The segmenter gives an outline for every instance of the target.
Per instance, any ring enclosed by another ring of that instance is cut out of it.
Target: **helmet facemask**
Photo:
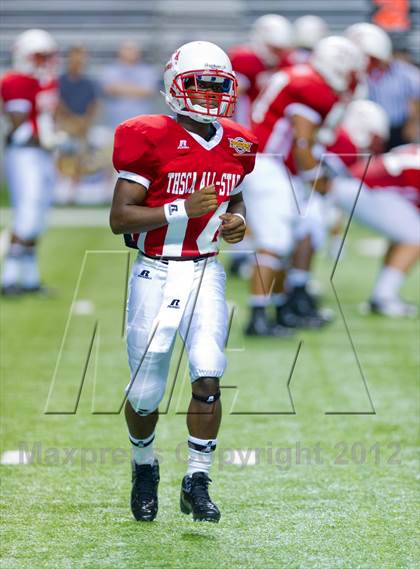
[[[176,75],[173,80],[170,90],[171,102],[171,106],[177,113],[189,116],[199,122],[208,123],[213,122],[219,118],[227,117],[231,117],[234,111],[237,95],[237,81],[233,73],[226,72],[218,69],[202,70],[187,71]]]

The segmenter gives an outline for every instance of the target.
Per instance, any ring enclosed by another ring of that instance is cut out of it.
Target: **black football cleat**
[[[332,313],[327,310],[322,310],[318,309],[316,301],[308,292],[304,286],[299,287],[295,287],[289,295],[287,303],[292,312],[298,317],[301,322],[301,327],[316,329],[324,326],[330,323],[333,319]]]
[[[158,509],[158,498],[157,491],[160,478],[159,473],[159,464],[156,459],[153,465],[143,464],[136,464],[133,460],[132,465],[132,480],[131,503],[131,510],[136,521],[153,521],[157,515]]]
[[[20,296],[24,293],[23,292],[22,288],[18,285],[10,285],[6,286],[2,286],[1,289],[1,295],[5,297],[15,297]]]
[[[305,328],[306,323],[304,318],[295,313],[291,306],[289,302],[287,302],[280,306],[276,306],[276,321],[277,325],[288,328],[296,329],[297,328]]]
[[[253,337],[288,337],[292,335],[292,331],[281,325],[270,323],[264,311],[254,311],[248,324],[245,330],[245,335]]]
[[[212,501],[208,492],[208,487],[211,480],[205,472],[196,472],[191,475],[187,475],[183,478],[181,490],[180,503],[181,512],[185,514],[193,514],[193,521],[206,521],[215,523],[219,522],[221,515],[219,509]]]
[[[48,298],[52,298],[56,296],[56,292],[55,290],[40,284],[41,285],[29,286],[23,286],[21,290],[22,294],[31,295]]]

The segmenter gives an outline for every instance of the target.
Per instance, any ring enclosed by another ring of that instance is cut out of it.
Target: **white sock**
[[[2,276],[2,286],[6,287],[14,285],[20,285],[22,273],[22,266],[25,247],[22,245],[15,243],[9,245],[9,249],[4,261]]]
[[[138,464],[148,464],[152,465],[155,459],[154,448],[155,431],[150,436],[144,439],[138,439],[129,434],[129,438],[132,446],[132,452],[133,460]]]
[[[379,274],[373,291],[371,296],[372,300],[384,300],[395,299],[399,297],[399,292],[406,277],[406,274],[398,269],[386,266],[381,269]]]
[[[188,463],[187,474],[191,475],[196,472],[204,472],[208,475],[213,460],[215,448],[216,448],[217,439],[202,439],[189,435],[188,440]]]
[[[286,281],[288,290],[294,289],[295,287],[299,287],[304,286],[308,283],[310,276],[310,272],[300,269],[290,268],[287,274]]]
[[[34,288],[39,286],[40,282],[40,278],[38,265],[37,258],[34,247],[27,247],[24,254],[22,258],[22,286],[28,288]]]
[[[265,295],[250,295],[249,300],[249,306],[254,307],[264,307],[268,305],[269,303],[269,297]]]
[[[284,305],[287,300],[287,295],[283,293],[273,293],[271,296],[271,300],[273,305],[276,306],[280,306]]]

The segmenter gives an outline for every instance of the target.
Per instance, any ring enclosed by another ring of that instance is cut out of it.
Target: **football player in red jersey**
[[[13,220],[11,240],[4,264],[1,283],[3,295],[13,295],[25,292],[37,292],[41,291],[39,271],[36,256],[36,248],[38,237],[45,228],[47,212],[52,195],[54,175],[54,163],[50,152],[55,136],[54,131],[53,116],[57,102],[56,63],[57,46],[50,34],[43,30],[32,29],[23,33],[16,39],[13,49],[14,68],[3,76],[0,83],[0,93],[3,109],[10,126],[6,139],[5,160],[5,173],[13,207]]]
[[[226,367],[224,348],[227,339],[228,317],[224,295],[225,273],[217,258],[220,237],[233,244],[241,241],[245,232],[245,209],[240,187],[242,180],[253,169],[258,142],[250,132],[228,119],[233,114],[237,93],[237,82],[228,57],[219,47],[211,43],[198,41],[185,44],[174,53],[166,66],[164,76],[166,101],[177,116],[140,116],[124,122],[116,129],[113,159],[119,178],[115,190],[110,218],[111,228],[115,234],[125,234],[127,244],[139,249],[129,285],[127,340],[131,380],[128,386],[125,412],[133,454],[133,482],[130,507],[136,520],[154,520],[158,510],[157,488],[159,480],[159,467],[153,447],[159,404],[164,394],[175,337],[178,330],[187,348],[192,386],[192,397],[187,415],[188,437],[188,470],[181,487],[181,510],[199,520],[218,521],[221,513],[208,495],[209,473],[221,419],[219,380]]]
[[[369,301],[368,307],[371,312],[392,317],[414,316],[417,311],[416,307],[403,301],[398,294],[409,272],[418,260],[420,252],[420,146],[415,144],[398,147],[388,153],[371,157],[368,162],[366,156],[358,160],[348,169],[352,177],[334,179],[331,185],[331,196],[334,202],[356,220],[383,235],[390,243],[385,255],[383,263]],[[363,185],[360,191],[361,181]]]
[[[270,77],[280,68],[290,66],[289,60],[294,46],[294,34],[292,24],[283,16],[275,14],[266,14],[255,21],[251,30],[250,43],[246,45],[240,45],[229,49],[229,56],[234,70],[237,76],[239,96],[235,111],[234,119],[248,127],[251,123],[251,105],[263,87],[268,84]]]
[[[370,100],[356,99],[350,103],[346,109],[342,122],[334,132],[320,132],[318,137],[321,142],[315,151],[334,175],[349,176],[348,167],[357,162],[361,155],[376,155],[384,152],[390,133],[390,122],[387,114],[381,106]],[[328,199],[327,215],[329,234],[329,253],[332,259],[336,260],[343,243],[344,221],[344,213]]]
[[[347,107],[341,123],[336,130],[334,141],[327,145],[326,149],[320,148],[320,153],[327,151],[330,166],[338,173],[346,173],[346,168],[352,165],[359,160],[361,154],[377,155],[384,152],[390,132],[390,122],[387,114],[383,108],[375,102],[361,99],[353,101]]]
[[[315,307],[310,307],[310,314],[298,315],[289,314],[281,278],[285,260],[291,253],[297,241],[310,240],[312,248],[317,249],[323,240],[322,199],[314,194],[307,208],[307,197],[314,183],[325,184],[325,176],[319,176],[319,161],[314,155],[313,150],[318,129],[329,115],[332,108],[351,97],[364,67],[364,58],[359,49],[348,39],[332,36],[319,41],[309,65],[301,65],[276,73],[272,78],[269,85],[260,93],[253,106],[253,131],[259,140],[261,153],[257,157],[255,170],[248,179],[246,197],[249,221],[257,250],[258,265],[254,269],[251,285],[251,317],[246,330],[248,335],[284,335],[284,329],[270,325],[266,312],[267,303],[273,302],[277,309],[277,323],[289,326],[304,325],[318,326],[324,324]],[[309,270],[297,268],[294,272],[289,272],[291,288],[302,297],[306,292],[305,286],[309,277]],[[276,276],[273,294],[269,297]]]

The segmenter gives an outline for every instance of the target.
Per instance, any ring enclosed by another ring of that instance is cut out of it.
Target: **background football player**
[[[290,65],[289,59],[294,46],[294,32],[292,24],[285,17],[275,14],[266,14],[255,21],[251,30],[249,44],[235,46],[229,50],[229,57],[238,80],[238,100],[234,116],[237,121],[248,127],[251,123],[251,106],[262,88],[266,86],[274,72]]]
[[[164,394],[175,337],[178,329],[187,348],[192,385],[192,397],[187,415],[188,437],[188,469],[181,488],[181,511],[192,514],[195,520],[219,521],[220,511],[208,495],[209,472],[216,445],[221,416],[219,381],[226,367],[224,348],[227,337],[228,316],[224,294],[225,273],[217,258],[219,236],[233,244],[241,241],[245,232],[245,208],[239,186],[244,177],[254,168],[257,139],[244,128],[227,119],[233,113],[236,99],[237,85],[229,58],[218,46],[207,42],[191,42],[178,49],[166,65],[164,76],[166,101],[177,117],[158,115],[141,116],[121,124],[115,132],[114,163],[119,177],[115,190],[110,219],[113,233],[126,234],[126,242],[140,251],[131,276],[128,305],[127,340],[131,379],[127,392],[125,412],[133,454],[132,512],[137,520],[154,520],[158,507],[157,488],[159,480],[159,465],[154,453],[154,442],[159,404]]]
[[[9,124],[4,160],[7,185],[10,193],[13,209],[13,219],[11,239],[4,263],[1,285],[3,295],[10,295],[41,291],[40,278],[36,254],[37,242],[46,225],[46,215],[52,196],[54,176],[54,167],[51,150],[55,142],[53,116],[57,102],[56,63],[57,46],[51,35],[44,30],[32,29],[24,32],[16,39],[13,49],[13,69],[1,78],[0,91],[4,112]]]
[[[400,291],[409,272],[418,261],[420,250],[420,146],[412,144],[398,147],[385,154],[374,156],[368,161],[366,156],[358,159],[349,168],[350,177],[337,177],[331,184],[331,195],[333,202],[356,220],[384,236],[389,243],[381,268],[367,306],[369,311],[386,316],[395,317],[414,316],[417,311],[415,306],[400,299]],[[353,109],[350,109],[347,123],[343,128],[358,130]]]
[[[306,200],[315,180],[322,184],[324,178],[319,176],[319,162],[313,151],[318,130],[334,106],[341,101],[346,101],[351,97],[363,69],[364,59],[359,49],[347,38],[331,36],[319,42],[308,65],[299,65],[275,74],[268,85],[261,93],[253,105],[253,131],[259,140],[262,153],[258,155],[255,170],[247,181],[246,199],[248,207],[250,224],[257,250],[257,261],[251,283],[250,318],[246,331],[248,335],[284,335],[284,329],[270,324],[266,312],[267,305],[272,301],[276,306],[277,324],[289,326],[307,325],[316,326],[323,324],[323,320],[311,302],[300,302],[307,299],[306,286],[309,279],[309,265],[306,250],[309,245],[309,259],[313,249],[319,248],[323,241],[324,225],[321,199],[313,194],[307,208]],[[285,262],[300,241],[305,245],[303,254],[295,254],[293,271],[289,271],[288,278],[289,289],[294,296],[292,310],[284,291],[284,278]],[[304,304],[306,312],[293,313],[298,305]]]

